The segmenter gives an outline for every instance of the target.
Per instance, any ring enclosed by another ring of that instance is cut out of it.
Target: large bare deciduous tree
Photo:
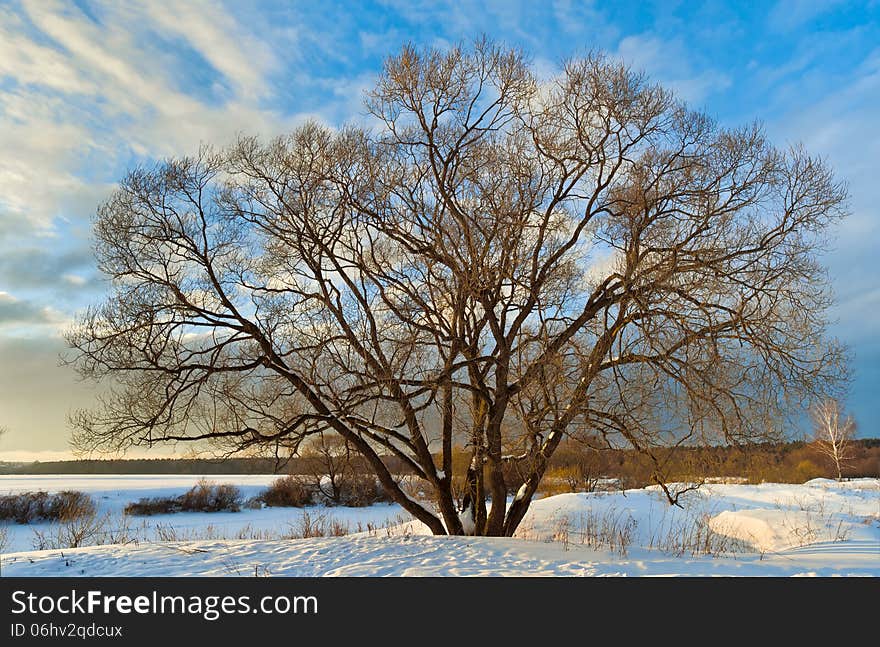
[[[635,449],[656,460],[655,480],[666,488],[658,446],[745,441],[779,433],[785,416],[840,383],[843,353],[826,335],[825,314],[830,298],[823,267],[816,260],[830,225],[845,214],[845,190],[825,164],[797,148],[779,151],[756,126],[725,129],[617,62],[597,54],[569,61],[554,78],[538,78],[522,53],[482,41],[446,51],[405,49],[389,60],[367,101],[374,127],[333,130],[311,123],[266,144],[246,136],[230,147],[134,169],[98,212],[94,230],[99,267],[113,282],[107,302],[87,311],[69,335],[77,369],[86,377],[113,381],[100,407],[74,415],[76,445],[85,452],[200,439],[236,452],[267,446],[291,453],[311,434],[336,433],[365,458],[391,496],[435,533],[511,535],[524,517],[552,454],[564,437]],[[407,497],[385,464],[389,455],[426,481],[435,496],[431,505]],[[453,474],[453,448],[461,444],[472,456],[466,474]],[[462,499],[454,497],[453,477],[467,483]]]

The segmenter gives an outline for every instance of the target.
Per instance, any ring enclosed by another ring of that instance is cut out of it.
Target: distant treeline
[[[811,443],[800,441],[793,442],[752,444],[735,446],[679,447],[675,451],[659,449],[653,453],[659,460],[663,479],[667,482],[696,480],[707,477],[731,477],[742,478],[751,483],[770,482],[801,483],[814,478],[833,478],[837,476],[833,464]],[[614,478],[626,487],[642,487],[652,482],[655,465],[643,455],[632,450],[613,450],[591,451],[570,441],[560,447],[551,459],[548,474],[569,479],[574,484],[577,476],[584,480],[591,478]],[[850,443],[842,472],[844,477],[880,477],[880,438],[857,439]]]
[[[836,475],[826,459],[809,443],[797,441],[773,444],[679,448],[664,461],[664,478],[683,480],[698,476],[741,477],[752,481],[800,482],[817,477],[832,477]],[[82,460],[24,463],[0,463],[0,474],[273,474],[313,474],[316,469],[313,459],[293,458],[285,462],[270,458],[236,458],[216,459],[164,458],[160,459],[128,459]],[[547,474],[588,480],[597,477],[618,479],[630,487],[638,487],[651,482],[652,465],[643,456],[632,450],[591,450],[577,443],[566,441],[552,457]],[[843,474],[848,477],[880,477],[880,438],[854,440]],[[396,459],[389,457],[384,460],[392,472],[401,474],[406,472]],[[469,461],[469,454],[457,450],[455,463],[460,466]],[[508,473],[509,484],[518,486],[517,474]],[[661,450],[654,454],[663,460],[665,453]],[[366,466],[359,466],[356,471],[363,471]]]
[[[24,463],[0,463],[0,474],[184,474],[203,475],[226,474],[303,474],[310,473],[310,465],[306,459],[292,458],[287,461],[279,461],[273,458],[229,458],[221,459],[199,458],[163,458],[159,459],[112,459],[55,461]],[[396,472],[396,461],[390,457],[385,462]]]

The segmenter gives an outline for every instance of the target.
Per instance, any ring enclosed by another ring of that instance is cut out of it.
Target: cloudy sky
[[[195,151],[201,142],[224,144],[240,133],[274,135],[309,117],[334,125],[364,118],[361,93],[372,84],[384,58],[406,42],[442,46],[484,34],[527,49],[539,69],[551,71],[566,57],[599,48],[628,62],[729,126],[759,120],[777,144],[803,142],[811,152],[825,157],[850,186],[852,216],[838,229],[836,247],[826,258],[837,294],[833,330],[854,352],[855,380],[848,405],[858,419],[861,436],[880,437],[880,340],[880,262],[880,180],[880,3],[795,0],[779,2],[577,2],[461,2],[388,0],[374,3],[319,2],[99,1],[1,0],[0,5],[0,425],[10,429],[0,440],[0,459],[51,458],[67,454],[66,412],[91,401],[95,386],[78,382],[70,369],[59,366],[61,333],[78,309],[98,300],[104,288],[90,258],[89,225],[96,207],[129,167],[141,162]]]

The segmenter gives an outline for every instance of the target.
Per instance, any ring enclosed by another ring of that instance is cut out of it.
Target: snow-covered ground
[[[3,576],[118,576],[281,575],[292,576],[417,575],[472,576],[531,575],[744,576],[839,575],[880,576],[880,479],[866,479],[841,482],[819,479],[804,484],[708,485],[682,496],[683,508],[670,507],[656,488],[589,494],[563,494],[535,501],[515,538],[431,537],[420,523],[406,520],[399,506],[385,505],[362,508],[308,508],[310,518],[331,518],[350,529],[348,536],[282,540],[286,527],[301,526],[304,510],[277,508],[225,513],[185,513],[136,518],[143,535],[123,545],[101,545],[75,549],[31,550],[33,530],[49,526],[6,524],[8,543],[0,564]],[[143,496],[178,495],[193,485],[198,476],[94,476],[0,477],[0,492],[73,489],[91,493],[110,524],[119,524],[124,505]],[[276,476],[209,476],[213,482],[238,484],[246,497],[255,495]],[[187,541],[158,541],[153,530],[174,528],[174,535]]]
[[[164,537],[173,536],[179,539],[276,537],[297,532],[301,524],[304,510],[281,507],[254,509],[243,508],[238,512],[185,512],[144,516],[124,517],[122,513],[126,505],[142,498],[179,496],[191,488],[202,478],[212,483],[234,485],[239,487],[244,501],[261,493],[278,475],[150,475],[92,475],[0,476],[0,495],[28,491],[43,491],[51,493],[63,490],[73,490],[88,493],[96,504],[98,517],[106,519],[102,529],[108,535],[126,535],[139,542],[158,541]],[[306,509],[312,521],[334,520],[347,526],[349,531],[398,523],[407,516],[401,507],[394,504],[383,504],[360,508],[329,508],[317,506]],[[45,522],[22,525],[0,521],[0,533],[4,527],[8,536],[3,553],[28,551],[34,548],[36,533],[52,534],[54,524]]]

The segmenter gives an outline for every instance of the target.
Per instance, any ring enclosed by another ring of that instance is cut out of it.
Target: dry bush
[[[32,542],[34,550],[47,550],[73,548],[106,543],[104,535],[104,529],[108,522],[110,517],[109,513],[99,516],[94,513],[65,521],[44,530],[34,530]]]
[[[174,497],[154,497],[152,498],[142,498],[135,502],[127,504],[124,510],[125,515],[142,516],[149,516],[157,514],[166,514],[180,511],[178,498]]]
[[[514,536],[519,538],[534,541],[550,541],[563,543],[566,548],[572,543],[578,543],[597,550],[604,549],[625,557],[629,547],[633,542],[638,523],[628,511],[612,508],[604,510],[590,510],[582,514],[574,521],[565,514],[557,520],[550,534],[536,530],[531,523],[521,526]]]
[[[87,494],[77,491],[62,491],[52,495],[45,492],[25,492],[0,497],[0,520],[13,520],[21,524],[26,524],[37,520],[54,521],[69,521],[95,514],[96,510],[93,500]]]
[[[277,533],[271,530],[253,528],[250,524],[247,525],[236,532],[233,538],[241,540],[269,540],[277,538]]]
[[[172,525],[157,524],[155,528],[156,538],[162,542],[171,542],[180,541],[176,530]]]
[[[265,505],[271,507],[304,507],[313,503],[313,491],[294,476],[285,476],[275,480],[258,498]]]
[[[0,553],[4,553],[9,542],[9,537],[8,530],[6,526],[0,526]]]
[[[214,484],[202,478],[195,486],[182,495],[175,497],[161,497],[143,498],[128,504],[124,510],[125,514],[137,516],[144,516],[182,512],[219,512],[224,511],[237,512],[241,509],[242,496],[241,491],[236,486],[225,484]]]
[[[240,490],[233,485],[223,484],[218,485],[201,478],[196,485],[179,498],[182,511],[197,511],[208,512],[231,511],[236,512],[240,510],[242,496]]]
[[[51,499],[50,518],[62,521],[67,521],[94,516],[96,512],[96,508],[94,502],[91,497],[82,492],[76,491],[63,491],[54,495]]]
[[[339,501],[341,505],[351,507],[364,507],[383,502],[388,502],[392,500],[385,492],[372,474],[353,474],[342,480],[340,484],[340,492]]]
[[[222,529],[210,524],[202,528],[184,528],[179,530],[169,524],[156,524],[155,529],[155,536],[158,541],[163,542],[175,542],[205,540],[223,540],[231,538],[225,534]],[[199,552],[199,549],[191,549],[195,552]]]
[[[596,490],[600,480],[598,476],[589,472],[585,473],[582,467],[578,465],[561,465],[552,467],[547,470],[538,491],[545,496],[550,496],[563,493],[592,492]]]

